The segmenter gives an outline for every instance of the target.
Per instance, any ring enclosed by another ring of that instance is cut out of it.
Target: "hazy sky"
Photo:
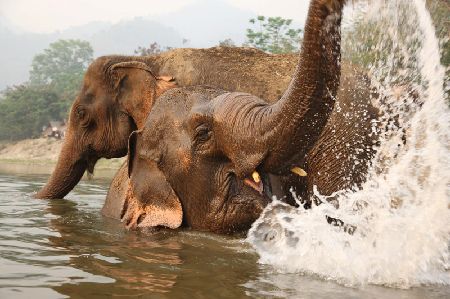
[[[221,1],[226,2],[238,8],[258,14],[273,16],[280,16],[293,19],[304,24],[309,0],[0,0],[0,14],[7,18],[14,26],[26,31],[46,33],[58,30],[62,30],[72,26],[82,25],[92,21],[104,21],[117,22],[123,19],[130,19],[137,16],[155,16],[175,11],[197,2],[206,1]]]

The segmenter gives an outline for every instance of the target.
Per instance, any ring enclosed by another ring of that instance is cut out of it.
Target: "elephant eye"
[[[195,129],[195,138],[196,142],[204,142],[210,139],[212,133],[207,125],[201,125]]]
[[[75,113],[76,117],[78,118],[79,122],[82,127],[87,127],[92,124],[90,123],[92,122],[88,112],[87,109],[81,106],[80,106],[76,108]]]
[[[92,103],[92,102],[94,99],[94,95],[91,93],[87,93],[84,98],[84,103]]]
[[[79,106],[76,110],[76,114],[79,119],[81,120],[85,118],[86,114],[86,110],[84,108],[80,107]]]

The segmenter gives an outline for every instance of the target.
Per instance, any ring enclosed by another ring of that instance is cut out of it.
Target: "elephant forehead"
[[[86,72],[84,76],[84,82],[87,83],[94,85],[98,84],[101,82],[106,84],[107,76],[105,75],[104,68],[104,63],[101,62],[103,61],[94,61],[89,67]]]
[[[155,114],[155,116],[147,119],[147,122],[143,130],[141,147],[150,149],[154,149],[158,148],[165,151],[168,150],[175,153],[175,160],[180,161],[184,161],[185,166],[190,159],[187,153],[190,149],[191,141],[189,133],[185,128],[183,120],[176,116],[173,111],[167,112],[167,111],[163,114]]]
[[[263,105],[267,105],[267,102],[253,95],[247,93],[237,92],[227,92],[215,98],[211,103],[211,108],[215,117],[219,119],[223,118],[227,119],[228,117],[232,116],[238,112],[240,113],[248,111],[255,107]]]
[[[179,135],[183,129],[184,121],[184,115],[186,115],[186,111],[180,111],[180,109],[172,109],[170,110],[165,110],[153,111],[149,115],[143,130],[147,140],[150,141],[152,136],[157,140],[161,140],[164,138],[170,138],[174,136]]]
[[[180,98],[164,97],[160,97],[157,102],[148,115],[145,127],[149,128],[157,125],[166,124],[166,126],[173,126],[177,127],[181,125],[181,120],[187,115],[189,108],[184,102],[180,101]]]

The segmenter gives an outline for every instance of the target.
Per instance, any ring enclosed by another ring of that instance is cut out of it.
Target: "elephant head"
[[[197,229],[218,232],[231,232],[248,229],[269,201],[270,190],[267,177],[269,173],[285,175],[297,166],[304,164],[306,155],[317,141],[333,108],[340,77],[340,24],[344,0],[312,0],[305,28],[304,40],[299,62],[289,87],[278,102],[271,104],[249,94],[224,91],[206,87],[192,87],[181,89],[172,89],[161,96],[150,112],[143,129],[132,134],[129,143],[129,167],[130,187],[122,214],[122,219],[129,227],[166,226],[172,228],[182,225]]]
[[[63,198],[79,181],[86,170],[92,172],[95,164],[101,157],[110,158],[126,156],[128,139],[132,131],[143,126],[144,121],[156,98],[166,90],[175,86],[171,79],[166,77],[160,78],[155,76],[145,62],[137,57],[110,56],[97,58],[89,67],[84,77],[82,87],[70,110],[67,133],[56,167],[47,184],[36,194],[36,198]]]

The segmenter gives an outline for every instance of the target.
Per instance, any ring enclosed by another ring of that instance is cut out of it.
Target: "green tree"
[[[236,47],[235,43],[234,42],[231,38],[227,38],[227,39],[219,41],[219,46],[224,47]]]
[[[21,85],[9,88],[4,92],[0,105],[0,140],[18,140],[33,137],[37,137],[41,134],[43,126],[47,124],[50,120],[60,119],[61,113],[65,108],[58,100],[58,95],[48,86],[44,85],[40,86]]]
[[[252,18],[249,22],[257,28],[252,29],[252,28],[247,29],[247,41],[244,45],[252,46],[267,52],[276,54],[283,53],[290,53],[298,50],[301,39],[302,30],[291,28],[292,24],[292,19],[286,19],[279,17],[273,17],[257,16],[257,18]]]
[[[0,95],[0,140],[16,140],[40,136],[43,127],[51,120],[61,120],[66,118],[70,106],[80,87],[84,73],[92,59],[93,51],[88,42],[77,40],[59,40],[34,57],[30,74],[30,81],[18,86],[8,88]]]
[[[32,62],[30,74],[30,84],[36,86],[49,85],[59,95],[62,100],[71,102],[77,93],[83,78],[84,73],[88,66],[92,62],[93,56],[93,50],[89,42],[78,40],[59,40],[49,45],[49,47],[39,54],[34,57]]]
[[[139,46],[135,51],[134,49],[134,54],[136,54],[142,56],[146,56],[157,55],[170,50],[173,48],[171,47],[162,47],[156,42],[154,42],[150,44],[148,48]]]

